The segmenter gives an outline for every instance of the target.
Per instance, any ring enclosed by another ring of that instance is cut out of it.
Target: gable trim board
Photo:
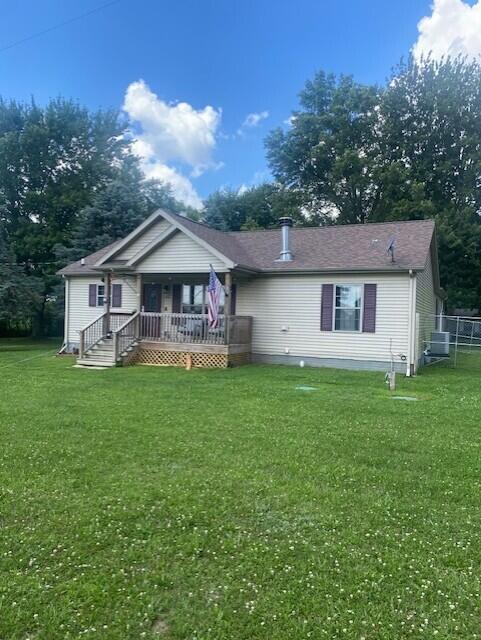
[[[172,225],[176,229],[181,231],[193,241],[200,245],[207,251],[211,253],[228,268],[232,269],[237,266],[234,262],[214,247],[192,232],[184,225],[175,218],[165,211],[160,209],[155,212],[140,225],[104,255],[94,266],[100,268],[114,258],[122,254],[122,250],[127,247],[140,237],[151,227],[160,220],[166,221]],[[155,238],[151,241],[155,246]]]
[[[123,249],[130,245],[133,241],[139,237],[159,219],[159,213],[157,211],[152,214],[142,223],[123,239],[115,244],[112,248],[95,263],[94,267],[99,267],[110,260]]]

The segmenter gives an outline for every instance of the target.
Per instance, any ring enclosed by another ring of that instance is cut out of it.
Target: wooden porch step
[[[99,354],[95,353],[86,353],[82,358],[87,360],[92,359],[100,361],[110,362],[114,363],[114,359],[112,355]]]
[[[79,357],[77,360],[77,364],[84,366],[88,366],[105,367],[107,368],[116,366],[116,363],[111,360],[102,360],[91,358],[85,358],[80,359]]]
[[[95,348],[88,350],[86,353],[90,355],[105,355],[113,358],[114,353],[114,349],[102,348]]]

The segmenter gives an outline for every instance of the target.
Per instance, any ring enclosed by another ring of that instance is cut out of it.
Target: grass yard
[[[474,356],[461,356],[459,369],[431,366],[414,380],[399,378],[398,394],[418,397],[418,403],[391,399],[380,373],[251,366],[230,370],[183,370],[147,367],[92,371],[71,368],[74,360],[41,355],[56,345],[2,340],[0,347],[0,640],[51,640],[89,637],[107,639],[250,640],[455,638],[481,638],[481,361]],[[299,390],[297,386],[316,387],[313,391]]]

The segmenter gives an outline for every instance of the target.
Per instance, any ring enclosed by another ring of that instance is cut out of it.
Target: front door
[[[147,283],[143,285],[143,306],[145,312],[153,312],[160,313],[162,309],[161,310],[162,300],[162,285],[158,283],[147,284]]]
[[[143,311],[149,313],[161,313],[162,309],[162,284],[158,283],[143,284],[143,298],[142,302],[143,306]],[[156,339],[160,338],[162,334],[161,329],[161,317],[150,315],[148,316],[143,316],[141,320],[141,329],[142,337],[146,339]]]

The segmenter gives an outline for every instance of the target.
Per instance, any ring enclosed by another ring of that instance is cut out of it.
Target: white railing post
[[[119,333],[120,332],[116,331],[113,334],[113,344],[114,356],[114,360],[116,363],[119,357],[119,343],[118,339],[119,337]]]

